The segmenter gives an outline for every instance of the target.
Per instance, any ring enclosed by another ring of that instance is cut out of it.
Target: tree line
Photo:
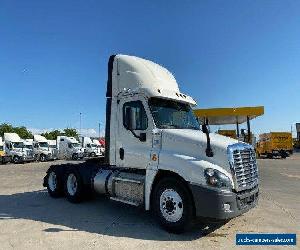
[[[21,138],[26,139],[32,139],[33,137],[33,135],[31,131],[29,130],[24,126],[15,127],[10,124],[6,123],[2,123],[1,125],[0,123],[0,136],[3,137],[4,135],[4,133],[17,133]],[[79,138],[79,135],[76,129],[70,128],[66,128],[61,131],[62,130],[55,130],[43,133],[41,135],[45,137],[46,139],[51,140],[56,140],[57,136],[65,136]]]

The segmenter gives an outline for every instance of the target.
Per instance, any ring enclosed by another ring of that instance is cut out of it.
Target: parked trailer
[[[196,105],[195,101],[187,95],[180,92],[176,80],[168,70],[157,64],[137,57],[122,55],[110,56],[108,68],[105,146],[105,157],[101,163],[95,164],[87,162],[79,164],[54,165],[49,168],[44,179],[44,185],[52,197],[65,195],[69,201],[74,203],[79,202],[94,192],[107,196],[112,200],[129,204],[135,206],[142,206],[146,210],[152,210],[156,219],[167,231],[179,233],[188,229],[195,217],[204,217],[215,220],[226,220],[237,216],[256,206],[258,198],[258,180],[257,167],[254,150],[252,146],[224,136],[209,133],[207,128],[204,124],[201,131],[191,108]]]
[[[283,158],[285,158],[291,154],[293,153],[293,144],[292,133],[288,132],[269,132],[271,133],[266,133],[262,134],[259,136],[259,140],[256,148],[258,156],[265,156],[269,158],[277,157],[279,156]]]

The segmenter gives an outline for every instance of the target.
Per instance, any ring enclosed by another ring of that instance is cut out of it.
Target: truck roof
[[[16,142],[21,142],[21,140],[20,136],[16,133],[4,133],[4,139],[5,141]]]
[[[138,57],[126,55],[115,55],[113,61],[112,78],[110,84],[113,86],[108,86],[108,90],[107,97],[118,96],[122,92],[141,92],[150,97],[158,97],[167,99],[171,99],[192,104],[195,105],[196,103],[192,98],[187,95],[180,93],[176,79],[167,69],[151,61],[143,59]],[[117,84],[111,84],[114,83],[119,83]]]
[[[48,140],[43,136],[36,134],[34,136],[34,140],[38,142],[48,142]]]

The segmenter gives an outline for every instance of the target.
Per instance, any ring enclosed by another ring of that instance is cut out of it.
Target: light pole
[[[98,123],[99,127],[99,140],[101,137],[101,122]]]
[[[81,138],[81,119],[82,113],[80,111],[79,115],[80,113],[80,123],[79,134]]]

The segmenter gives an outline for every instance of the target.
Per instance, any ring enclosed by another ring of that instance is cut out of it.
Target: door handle
[[[124,148],[120,148],[119,151],[119,155],[121,160],[125,159],[124,158]]]

